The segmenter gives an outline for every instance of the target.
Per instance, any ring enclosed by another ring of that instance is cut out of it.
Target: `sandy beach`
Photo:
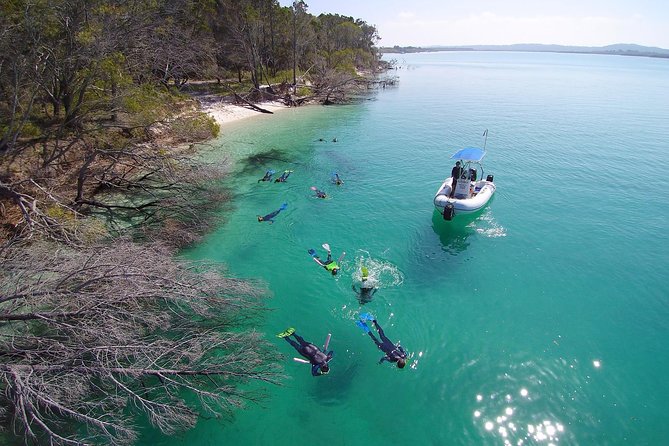
[[[236,104],[224,101],[215,101],[202,104],[202,110],[214,118],[217,123],[221,126],[244,119],[256,116],[260,116],[264,114],[244,104]],[[263,102],[256,105],[264,109],[275,113],[281,110],[289,109],[289,107],[279,102]]]

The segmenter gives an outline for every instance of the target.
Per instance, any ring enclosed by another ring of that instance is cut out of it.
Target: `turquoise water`
[[[400,55],[399,84],[352,106],[302,108],[227,125],[212,156],[235,160],[230,186],[237,192],[226,222],[187,256],[225,262],[235,276],[263,280],[271,294],[266,324],[259,327],[275,344],[289,378],[282,387],[265,387],[268,398],[237,413],[232,420],[203,420],[195,430],[159,443],[202,445],[372,445],[403,444],[429,445],[668,444],[669,308],[667,222],[669,218],[669,60],[588,55],[475,52]],[[432,197],[452,166],[449,155],[463,146],[480,145],[485,128],[489,129],[485,174],[494,174],[498,191],[487,208],[477,216],[444,223],[433,210]],[[312,379],[308,366],[292,361],[297,352],[274,334],[290,326],[317,345],[331,332],[335,354],[330,375]],[[389,363],[376,364],[382,354],[353,323],[361,311],[373,312],[390,337],[412,353],[410,366],[401,371]],[[343,273],[335,279],[313,262],[306,250],[313,247],[322,254],[324,241],[331,245],[335,258],[344,250]],[[363,263],[369,266],[380,287],[371,302],[361,306],[351,288]],[[256,183],[267,168],[295,170],[286,184]],[[256,222],[256,215],[269,213],[285,201],[289,206],[272,224]],[[346,180],[340,188],[328,183],[334,169]],[[330,199],[314,199],[310,185],[326,190]]]

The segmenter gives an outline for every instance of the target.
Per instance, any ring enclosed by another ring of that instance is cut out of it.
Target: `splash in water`
[[[370,253],[366,251],[360,250],[360,254],[356,255],[355,259],[354,270],[352,274],[353,283],[361,284],[363,277],[363,267],[366,268],[367,276],[366,282],[378,288],[386,288],[398,286],[403,283],[403,275],[395,265],[387,261],[371,257]]]

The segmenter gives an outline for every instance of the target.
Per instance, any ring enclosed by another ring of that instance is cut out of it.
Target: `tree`
[[[294,1],[292,5],[292,56],[293,86],[296,87],[297,83],[297,78],[296,74],[297,70],[297,62],[299,53],[298,48],[305,46],[303,42],[308,39],[304,32],[308,29],[305,25],[307,15],[307,4],[303,1]],[[300,44],[298,44],[298,32],[300,36]]]
[[[18,145],[18,138],[25,133],[25,127],[33,111],[34,106],[39,94],[39,83],[44,71],[44,58],[40,51],[41,43],[40,33],[35,31],[36,25],[29,20],[33,8],[43,12],[39,5],[23,5],[15,3],[9,3],[3,6],[0,16],[0,155],[16,152]]]
[[[162,245],[140,246],[127,241],[118,241],[113,245],[74,250],[45,243],[6,250],[0,255],[0,386],[4,421],[12,425],[16,434],[47,444],[127,444],[137,437],[136,422],[144,417],[163,432],[169,433],[193,426],[200,412],[219,414],[259,398],[261,394],[238,385],[249,382],[277,382],[276,355],[271,346],[254,331],[238,329],[250,324],[260,312],[262,291],[246,282],[222,277],[220,267],[173,260],[173,253]]]

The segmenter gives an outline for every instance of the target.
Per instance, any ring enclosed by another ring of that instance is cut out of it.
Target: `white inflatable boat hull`
[[[493,182],[485,180],[476,181],[471,183],[473,193],[468,196],[458,196],[450,198],[452,178],[448,177],[438,190],[434,198],[434,204],[436,209],[443,214],[444,208],[448,203],[452,203],[456,213],[472,213],[478,211],[486,205],[496,190],[496,186]]]

